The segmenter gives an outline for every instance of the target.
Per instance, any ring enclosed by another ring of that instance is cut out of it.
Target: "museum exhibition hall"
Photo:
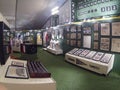
[[[0,90],[120,90],[120,56],[120,4],[120,0],[0,0]]]

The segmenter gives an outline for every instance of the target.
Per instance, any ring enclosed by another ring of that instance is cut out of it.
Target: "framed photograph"
[[[77,39],[81,39],[81,33],[78,33],[77,38]]]
[[[72,25],[70,29],[71,31],[72,32],[76,32],[76,26],[74,25],[73,26]]]
[[[91,48],[91,36],[83,36],[83,47],[86,48]]]
[[[78,31],[81,31],[81,25],[78,25],[77,27]]]
[[[77,46],[80,47],[81,47],[81,41],[77,41]]]
[[[112,36],[120,36],[120,22],[113,22],[112,25]]]
[[[110,34],[110,23],[101,23],[101,35],[105,35],[109,36]]]
[[[85,49],[81,49],[77,50],[74,54],[74,55],[79,56],[84,50]]]
[[[87,55],[90,51],[91,50],[85,50],[78,56],[82,56],[83,57]]]
[[[11,65],[15,66],[19,66],[24,67],[24,63],[16,61],[12,61]]]
[[[120,38],[112,38],[112,46],[111,51],[116,52],[120,52]]]
[[[92,59],[92,58],[96,53],[96,51],[90,51],[86,56],[86,58]]]
[[[30,78],[28,76],[28,73],[26,67],[25,67],[11,66],[12,65],[8,66],[8,67],[5,77],[8,78],[15,78],[26,79]]]
[[[70,34],[68,32],[67,34],[67,38],[69,39],[70,38]]]
[[[94,40],[98,40],[98,33],[94,33]]]
[[[83,27],[83,33],[86,34],[91,34],[91,27]]]
[[[69,45],[69,40],[67,40],[67,45]]]
[[[67,53],[72,54],[79,50],[78,48],[75,48],[73,49]]]
[[[70,45],[72,46],[76,46],[76,40],[70,40]]]
[[[104,50],[109,51],[110,43],[110,39],[108,38],[101,38],[100,47],[101,50]]]
[[[98,42],[94,42],[94,49],[98,49],[98,46],[99,48]]]
[[[110,54],[106,53],[100,61],[104,63],[109,63],[110,60],[112,56],[112,54]]]
[[[94,31],[98,31],[98,25],[100,24],[96,23],[94,25]]]
[[[94,55],[93,60],[100,61],[100,60],[103,56],[105,54],[101,52],[97,52],[95,56]]]
[[[76,33],[71,33],[70,38],[72,39],[76,39]]]

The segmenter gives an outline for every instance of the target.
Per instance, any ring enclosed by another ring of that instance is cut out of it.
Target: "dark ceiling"
[[[40,29],[44,24],[48,18],[49,17],[51,16],[51,9],[55,7],[55,6],[59,6],[59,7],[67,0],[0,0],[0,12],[5,16],[9,23],[10,23],[11,27],[12,28],[14,29],[16,25],[16,30],[25,29],[29,30],[32,29]],[[16,24],[15,22],[16,20]]]

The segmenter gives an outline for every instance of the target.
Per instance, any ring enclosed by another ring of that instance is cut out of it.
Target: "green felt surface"
[[[85,69],[79,67],[69,63],[64,60],[65,59],[63,55],[60,55],[56,56],[48,52],[43,50],[42,48],[38,48],[37,58],[36,59],[37,61],[41,61],[44,66],[46,67],[49,72],[51,72],[52,76],[56,82],[57,86],[57,90],[120,90],[120,59],[119,61],[120,55],[118,54],[116,54],[113,70],[106,76],[100,75]],[[19,58],[21,58],[21,56],[17,53],[12,54]],[[27,58],[27,55],[26,56]]]

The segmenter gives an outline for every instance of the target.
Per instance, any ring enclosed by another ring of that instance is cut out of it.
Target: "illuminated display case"
[[[48,51],[54,54],[58,55],[59,54],[63,54],[62,46],[63,36],[63,28],[59,26],[55,27],[52,29],[51,38],[50,42],[47,48],[47,52]]]

